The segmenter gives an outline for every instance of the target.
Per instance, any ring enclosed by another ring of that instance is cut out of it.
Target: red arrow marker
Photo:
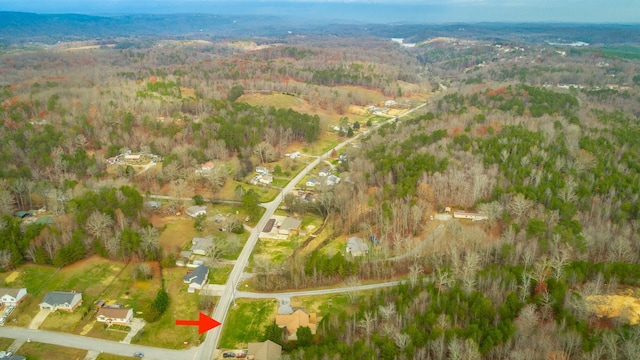
[[[185,325],[194,326],[194,325],[199,327],[199,334],[201,334],[222,324],[221,323],[204,314],[201,311],[199,315],[199,320],[176,320],[176,325]]]

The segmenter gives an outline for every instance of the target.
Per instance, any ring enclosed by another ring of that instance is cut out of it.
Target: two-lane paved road
[[[270,202],[262,204],[266,210],[249,237],[234,267],[231,272],[222,295],[212,315],[212,317],[222,323],[223,325],[212,330],[207,333],[206,338],[202,346],[201,345],[193,359],[212,359],[216,350],[225,321],[229,307],[237,295],[237,287],[241,276],[248,262],[250,256],[257,242],[259,234],[280,204],[286,194],[290,193],[301,180],[314,168],[322,161],[330,156],[333,151],[337,151],[367,134],[374,129],[383,124],[378,124],[377,126],[346,140],[315,159],[294,177],[282,190],[280,195]],[[386,123],[395,121],[425,106],[428,103],[423,103],[399,116],[385,121]]]

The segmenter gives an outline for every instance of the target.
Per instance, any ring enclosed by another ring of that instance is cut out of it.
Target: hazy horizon
[[[265,0],[259,1],[243,0],[239,1],[193,0],[174,1],[166,0],[141,0],[133,2],[120,0],[105,0],[98,2],[83,0],[59,0],[54,2],[46,0],[19,1],[11,0],[0,0],[0,10],[28,12],[44,14],[70,13],[107,16],[133,14],[203,13],[225,15],[257,15],[295,17],[320,21],[332,21],[366,23],[394,23],[398,22],[417,23],[494,22],[556,22],[579,23],[609,23],[632,24],[640,23],[640,11],[630,11],[637,7],[633,0],[613,0],[605,2],[601,0],[541,0],[534,3],[520,0],[440,0],[361,1],[357,0],[343,1]]]

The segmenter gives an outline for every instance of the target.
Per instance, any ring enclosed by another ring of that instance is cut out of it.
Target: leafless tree
[[[108,237],[109,230],[114,223],[114,220],[108,215],[97,210],[94,210],[88,217],[84,227],[87,232],[95,238],[103,238]]]
[[[348,288],[352,288],[360,285],[360,280],[355,276],[351,276],[346,279],[345,278],[344,286]],[[346,295],[350,303],[355,303],[355,302],[357,298],[357,292],[353,291],[348,291],[347,290]]]
[[[172,181],[170,186],[173,194],[176,198],[179,207],[184,206],[184,199],[187,193],[191,190],[189,183],[182,179],[179,179]]]
[[[376,314],[370,311],[366,311],[362,319],[358,321],[358,326],[364,330],[365,336],[366,339],[370,339],[376,324],[377,320]]]
[[[140,249],[145,253],[156,252],[159,248],[159,235],[158,230],[152,226],[148,226],[141,229],[141,244]]]
[[[411,286],[414,287],[418,284],[419,277],[423,272],[423,267],[418,264],[414,264],[410,266],[409,279]]]
[[[396,310],[395,303],[390,302],[383,306],[379,306],[378,311],[381,317],[384,321],[388,321],[393,320],[397,312]]]
[[[519,219],[533,206],[533,202],[525,197],[521,194],[518,194],[512,198],[508,205],[508,209],[511,213],[513,215]]]
[[[394,337],[394,341],[395,345],[399,348],[400,351],[404,351],[409,345],[411,342],[411,336],[405,333],[396,333]]]
[[[15,200],[13,196],[10,191],[4,190],[0,190],[0,214],[7,215],[12,215],[15,211]]]

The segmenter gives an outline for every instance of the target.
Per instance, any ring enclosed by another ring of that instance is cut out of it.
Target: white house
[[[42,310],[46,309],[54,311],[59,309],[64,311],[73,312],[77,307],[81,305],[82,301],[82,294],[77,292],[48,292],[45,296],[43,300],[39,305]]]
[[[295,151],[297,152],[294,152],[289,155],[290,159],[295,159],[301,156],[301,153],[299,151]]]
[[[186,214],[194,218],[195,218],[200,215],[206,215],[207,211],[207,210],[206,206],[191,206],[185,210]]]
[[[129,326],[130,322],[133,318],[133,309],[129,308],[117,308],[103,307],[99,309],[96,317],[96,321],[105,323],[109,325],[118,325]]]
[[[255,172],[262,175],[266,175],[270,173],[266,167],[258,166],[257,168],[256,166]]]
[[[204,265],[200,265],[187,274],[183,278],[183,283],[189,284],[188,291],[190,293],[194,293],[196,289],[200,290],[204,285],[208,283],[208,279],[209,269]]]
[[[487,215],[482,213],[468,212],[455,210],[453,213],[453,217],[457,219],[469,219],[473,221],[477,221],[488,220],[488,216]]]
[[[27,293],[27,288],[0,288],[0,300],[3,306],[7,307],[8,306],[16,306],[26,297]]]
[[[348,253],[355,257],[360,256],[367,254],[369,250],[368,245],[363,239],[356,237],[352,237],[347,240],[346,253]]]
[[[341,179],[337,176],[332,174],[326,177],[326,185],[328,186],[332,186],[340,182]]]
[[[305,184],[308,187],[312,187],[316,186],[319,183],[317,179],[318,178],[312,177],[308,179]]]
[[[321,169],[318,176],[325,177],[331,174],[331,172],[329,168],[325,167]]]
[[[264,175],[262,175],[258,181],[262,184],[263,184],[267,185],[272,183],[273,181],[273,176],[268,174]]]

